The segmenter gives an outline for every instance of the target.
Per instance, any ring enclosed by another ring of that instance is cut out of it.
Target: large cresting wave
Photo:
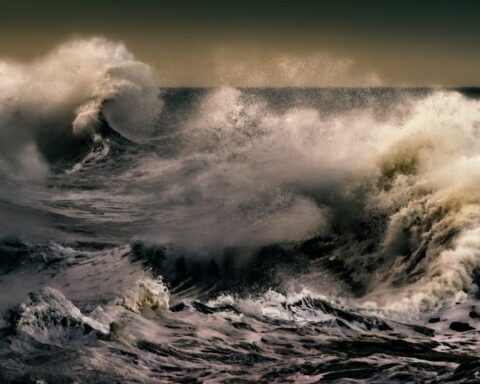
[[[1,172],[20,172],[24,176],[39,176],[43,165],[54,162],[78,159],[81,154],[85,155],[99,130],[101,113],[120,129],[127,130],[132,137],[139,131],[150,126],[161,109],[161,101],[152,70],[146,65],[136,60],[123,45],[111,43],[103,39],[96,38],[88,40],[76,40],[65,43],[42,58],[26,64],[6,60],[0,61],[0,117]]]

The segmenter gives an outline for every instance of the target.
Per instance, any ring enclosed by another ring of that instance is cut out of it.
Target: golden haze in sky
[[[66,39],[77,37],[103,36],[114,41],[121,41],[139,59],[155,67],[163,86],[215,86],[219,85],[258,86],[480,86],[480,51],[478,47],[480,29],[477,17],[480,13],[480,1],[388,1],[340,0],[335,2],[291,1],[191,1],[176,2],[140,0],[134,2],[125,0],[96,2],[89,0],[75,2],[19,0],[6,2],[0,15],[0,58],[27,61],[44,54]]]

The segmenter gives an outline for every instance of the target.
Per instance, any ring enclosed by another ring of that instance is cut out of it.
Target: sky
[[[0,0],[0,58],[28,61],[44,54],[66,39],[97,36],[124,43],[135,56],[155,68],[163,84],[170,86],[215,86],[222,85],[245,86],[480,86],[480,0],[333,0],[329,1],[285,0],[176,0],[172,1],[150,0]]]

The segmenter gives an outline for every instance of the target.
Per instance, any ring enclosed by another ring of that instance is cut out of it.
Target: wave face
[[[0,61],[0,382],[154,382],[476,382],[480,377],[479,343],[480,315],[480,102],[477,90],[390,89],[386,88],[339,89],[239,89],[230,87],[207,89],[162,89],[151,68],[135,59],[124,46],[99,39],[71,41],[30,64]]]

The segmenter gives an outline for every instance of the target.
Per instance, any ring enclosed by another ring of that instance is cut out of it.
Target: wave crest
[[[0,60],[1,79],[0,84],[0,144],[2,152],[0,164],[5,163],[15,170],[28,174],[30,164],[38,164],[39,161],[22,162],[25,151],[35,149],[33,156],[51,162],[68,159],[73,159],[86,152],[94,141],[94,136],[101,128],[101,111],[109,122],[125,135],[135,137],[140,132],[152,130],[155,118],[161,110],[162,104],[154,75],[150,67],[136,60],[123,44],[115,44],[99,37],[85,40],[74,40],[63,44],[42,58],[26,64]]]

